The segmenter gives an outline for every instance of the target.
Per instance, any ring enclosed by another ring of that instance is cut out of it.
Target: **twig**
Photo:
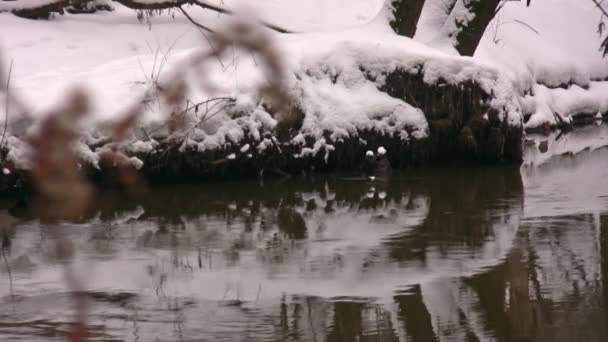
[[[178,8],[187,19],[198,28],[205,31],[212,33],[216,32],[215,31],[197,22],[180,6]]]
[[[6,94],[5,107],[5,119],[2,137],[0,140],[0,149],[2,149],[4,142],[8,126],[9,113],[10,93],[10,82],[12,73],[13,65],[13,60],[11,60],[11,62],[9,66],[9,69],[7,78],[5,94]]]
[[[158,56],[160,52],[160,46],[158,46],[155,52],[154,56],[154,60],[152,68],[150,77],[152,82],[154,83],[154,79],[155,75],[156,67],[158,60]]]
[[[592,1],[596,6],[604,15],[608,17],[608,11],[602,7],[601,2],[599,2],[596,0],[592,0]]]
[[[212,33],[216,33],[213,30],[197,22],[180,6],[179,5],[179,9],[189,21],[199,29],[199,31],[213,50],[216,50],[211,39],[207,36],[206,32]],[[216,56],[223,69],[224,65],[220,57],[221,56]]]
[[[209,9],[223,14],[233,15],[235,14],[233,11],[222,8],[218,6],[210,5],[204,1],[198,0],[193,0],[190,2],[203,8]],[[291,31],[276,25],[262,21],[261,20],[261,24],[266,27],[279,33],[284,33],[282,34],[290,33],[294,33]]]
[[[204,9],[211,10],[222,14],[231,15],[235,15],[234,11],[218,6],[210,4],[205,1],[199,0],[174,0],[162,2],[155,1],[153,2],[140,2],[140,0],[112,0],[119,3],[128,8],[139,10],[158,10],[174,8],[179,8],[184,5],[194,5]],[[293,32],[277,25],[261,21],[261,24],[265,27],[279,33],[288,34]]]
[[[495,30],[495,39],[496,37],[498,32],[498,28],[503,25],[514,24],[519,24],[529,29],[535,33],[540,36],[541,35],[539,31],[534,28],[530,25],[520,20],[514,19],[513,21],[509,21],[501,23],[497,23],[497,26]]]
[[[520,20],[515,19],[514,22],[518,23],[526,27],[527,27],[538,35],[540,35],[540,32],[535,29],[530,25]]]
[[[216,97],[218,98],[213,98],[200,102],[191,105],[175,115],[175,117],[179,117],[194,109],[199,106],[203,105],[207,105],[213,102],[219,101],[218,103],[225,101],[234,101],[234,98],[230,97]],[[162,125],[144,133],[150,137],[150,134],[153,134],[165,127],[169,124],[169,121],[165,121]],[[206,109],[206,113],[211,109],[212,109],[217,105],[212,105],[211,107]],[[129,143],[131,144],[135,143],[138,139],[134,139]]]
[[[196,128],[200,127],[201,124],[203,124],[220,113],[225,109],[229,107],[232,104],[227,104],[222,107],[211,114],[209,116],[209,112],[214,108],[220,104],[224,102],[225,101],[220,101],[212,105],[209,109],[201,118],[198,122],[192,126],[192,127],[185,131],[184,139],[188,137],[189,135],[193,133]],[[231,101],[229,100],[224,100],[227,101]]]
[[[158,83],[158,80],[165,64],[167,61],[169,55],[176,45],[179,40],[183,37],[183,35],[178,37],[173,41],[173,42],[167,49],[163,54],[157,73],[156,78]]]

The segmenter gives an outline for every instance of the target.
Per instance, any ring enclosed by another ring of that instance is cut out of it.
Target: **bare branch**
[[[25,4],[25,1],[22,1],[19,7],[9,11],[15,15],[25,18],[30,19],[48,19],[54,13],[64,14],[64,10],[69,4],[69,0],[58,0],[53,2],[49,2],[41,5],[33,6],[29,4]]]
[[[180,6],[178,8],[187,19],[194,25],[198,28],[205,31],[210,32],[214,32],[213,30],[197,22]]]
[[[185,12],[182,8],[183,5],[193,5],[201,8],[211,10],[222,14],[231,15],[235,15],[234,11],[210,4],[204,1],[198,0],[169,0],[162,2],[141,2],[138,0],[112,0],[119,3],[128,8],[139,10],[160,10],[164,9],[177,8],[184,12]],[[270,29],[280,33],[293,33],[293,32],[277,25],[261,21],[262,25]]]
[[[136,10],[159,10],[176,8],[185,13],[181,7],[185,5],[191,5],[223,14],[230,15],[235,15],[234,11],[215,5],[206,2],[201,0],[176,0],[154,1],[153,2],[137,0],[111,0],[128,8]],[[25,0],[19,1],[19,6],[9,7],[8,5],[4,7],[0,7],[0,12],[10,12],[18,16],[30,19],[49,19],[53,13],[63,14],[64,12],[71,4],[71,0],[61,0],[51,1],[47,3],[33,5]],[[293,33],[292,31],[271,23],[261,21],[263,26],[279,33]]]
[[[596,6],[603,14],[603,15],[608,17],[608,11],[602,7],[601,2],[600,2],[597,0],[592,0],[592,1]]]

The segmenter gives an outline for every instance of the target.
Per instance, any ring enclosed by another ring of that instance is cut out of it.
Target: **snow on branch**
[[[22,0],[6,1],[7,0],[0,2],[0,12],[10,12],[18,16],[30,19],[48,19],[52,13],[58,13],[63,14],[64,10],[69,4],[69,0]]]
[[[64,3],[67,4],[68,0],[2,0],[0,3],[0,11],[26,10],[31,9],[38,8],[46,6],[51,6]]]
[[[119,3],[128,8],[140,10],[157,10],[182,7],[184,5],[193,5],[201,8],[211,10],[223,14],[234,15],[234,12],[228,9],[200,0],[112,0]],[[280,33],[291,33],[291,31],[276,25],[262,21],[263,26]]]
[[[95,0],[82,0],[78,1],[74,0],[0,0],[0,12],[9,12],[22,17],[32,19],[48,19],[54,13],[63,14],[66,9],[75,5],[81,5]],[[207,2],[202,0],[110,0],[131,9],[138,10],[146,10],[181,9],[183,13],[182,5],[190,5],[220,13],[230,15],[235,15],[234,11]],[[277,25],[261,21],[262,25],[270,29],[280,33],[292,33],[291,31]]]

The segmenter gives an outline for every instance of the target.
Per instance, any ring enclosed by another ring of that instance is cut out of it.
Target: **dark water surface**
[[[4,247],[0,268],[0,341],[63,341],[74,312],[70,292],[64,280],[65,267],[72,267],[86,284],[92,341],[596,341],[608,341],[608,268],[608,149],[607,126],[581,128],[564,136],[532,137],[526,148],[526,164],[520,169],[506,168],[420,170],[394,174],[388,179],[365,180],[337,176],[154,188],[137,201],[109,194],[99,198],[99,208],[85,223],[49,227],[25,218],[13,227],[2,229]],[[59,229],[72,243],[72,257],[58,258],[49,229]]]

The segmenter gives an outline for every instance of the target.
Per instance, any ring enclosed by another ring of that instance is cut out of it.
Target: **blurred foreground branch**
[[[71,265],[73,249],[69,240],[58,227],[63,223],[79,220],[91,205],[96,191],[94,185],[83,170],[83,163],[76,147],[80,141],[83,122],[92,112],[92,95],[80,88],[76,88],[65,96],[63,103],[58,107],[41,114],[42,119],[37,123],[35,131],[27,137],[30,153],[29,172],[36,195],[34,207],[36,215],[48,228],[56,244],[56,254],[63,265],[66,285],[73,296],[76,318],[68,337],[70,342],[82,342],[87,340],[87,327],[88,305],[85,293],[85,285]],[[158,98],[168,109],[163,118],[168,122],[181,114],[213,101],[231,106],[235,100],[230,97],[219,97],[189,105],[185,98],[191,85],[187,81],[195,72],[203,87],[213,88],[214,84],[207,78],[206,65],[230,48],[235,47],[252,52],[261,57],[261,66],[267,80],[258,88],[258,94],[265,104],[274,109],[274,113],[281,113],[290,102],[284,89],[286,72],[280,55],[269,32],[259,27],[259,21],[235,15],[224,27],[209,35],[212,49],[195,52],[188,61],[177,65],[170,77],[163,81],[156,79],[142,95],[141,100],[128,109],[115,121],[111,123],[110,134],[105,144],[98,149],[101,167],[117,169],[118,183],[128,190],[139,185],[139,175],[129,158],[118,150],[117,143],[123,141],[137,126],[146,110],[147,100],[152,97]],[[9,91],[11,67],[7,75],[7,86],[0,89],[8,106],[14,96]],[[8,111],[5,116],[5,134],[9,125]],[[4,145],[4,133],[0,145],[7,150],[12,147]],[[4,80],[5,73],[0,67],[0,80]],[[202,120],[208,116],[210,108]]]

